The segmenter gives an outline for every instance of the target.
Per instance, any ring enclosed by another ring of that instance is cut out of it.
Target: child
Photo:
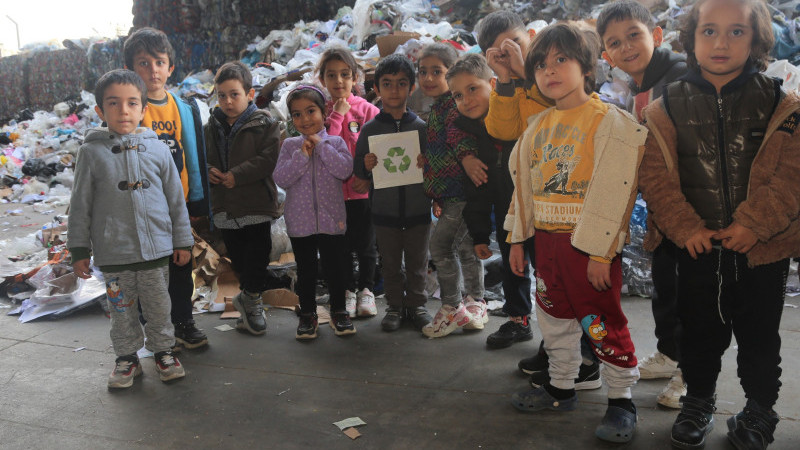
[[[260,294],[266,289],[267,269],[271,247],[270,221],[281,214],[277,199],[277,191],[272,175],[278,156],[280,141],[279,125],[264,111],[259,110],[253,102],[252,76],[248,67],[237,61],[224,64],[217,72],[214,80],[219,106],[215,108],[204,129],[210,180],[214,225],[222,230],[223,238],[234,269],[239,276],[241,292],[233,298],[233,304],[243,317],[237,321],[237,328],[244,329],[254,335],[263,335],[267,330]]]
[[[421,183],[374,190],[372,214],[384,269],[384,285],[388,306],[381,324],[383,331],[396,331],[404,318],[409,319],[419,331],[432,320],[425,307],[427,299],[425,288],[430,227],[430,215],[431,201],[425,194],[423,187]],[[375,90],[382,99],[382,111],[365,125],[357,142],[354,163],[354,174],[366,183],[357,182],[352,185],[367,193],[372,170],[378,163],[375,153],[370,152],[368,138],[377,135],[410,131],[419,132],[420,149],[426,148],[426,124],[407,108],[406,102],[414,88],[415,74],[413,63],[403,55],[390,55],[379,62],[375,70]]]
[[[601,439],[616,442],[627,442],[632,438],[636,422],[636,409],[631,399],[631,388],[638,378],[637,361],[620,300],[622,280],[619,254],[627,237],[628,223],[636,195],[636,175],[647,131],[630,116],[615,107],[602,103],[593,91],[596,54],[586,35],[574,25],[562,23],[547,27],[539,33],[525,60],[526,77],[535,81],[542,94],[553,100],[557,106],[531,118],[529,126],[516,145],[510,158],[510,170],[515,182],[515,190],[505,223],[512,245],[509,258],[512,270],[521,276],[526,265],[522,242],[535,235],[537,291],[537,318],[549,359],[549,381],[534,390],[512,395],[512,404],[522,411],[554,410],[565,411],[575,409],[577,402],[574,386],[581,362],[580,341],[583,330],[591,340],[596,354],[604,363],[604,373],[608,386],[608,409],[594,434]]]
[[[90,253],[101,271],[106,282],[111,323],[111,340],[117,356],[114,369],[108,379],[108,388],[128,388],[142,371],[136,352],[143,346],[154,353],[156,368],[162,382],[186,376],[184,369],[171,350],[175,340],[173,326],[169,319],[170,305],[168,290],[168,261],[183,266],[189,262],[193,239],[178,174],[171,160],[168,147],[160,141],[151,129],[138,127],[146,107],[146,84],[132,71],[119,69],[109,72],[98,80],[95,91],[96,111],[109,128],[95,128],[88,132],[76,164],[75,181],[70,204],[68,237],[75,275],[85,279],[90,278]],[[143,335],[138,312],[139,305],[146,321]]]
[[[170,148],[174,162],[178,170],[189,215],[193,217],[206,216],[209,212],[209,193],[202,128],[198,107],[193,103],[186,103],[166,90],[165,85],[174,68],[174,50],[164,32],[146,27],[133,32],[126,40],[123,49],[126,68],[134,71],[143,79],[147,87],[148,106],[141,125],[152,129]],[[192,264],[178,266],[171,262],[169,266],[169,293],[172,303],[171,315],[177,342],[190,349],[208,344],[207,336],[197,328],[192,317],[192,297],[194,293],[192,274]]]
[[[648,238],[660,239],[659,231],[678,246],[678,314],[681,322],[680,363],[688,390],[671,432],[673,445],[683,448],[702,448],[712,427],[716,385],[722,356],[735,334],[738,346],[737,369],[747,400],[745,409],[728,420],[728,438],[738,448],[765,448],[772,440],[779,417],[773,409],[781,383],[779,330],[789,259],[800,254],[800,184],[796,183],[800,167],[800,141],[795,134],[800,115],[800,97],[782,92],[779,81],[758,73],[765,68],[774,41],[769,9],[759,0],[699,0],[686,15],[680,34],[690,71],[677,82],[667,86],[662,97],[644,110],[650,132],[640,173],[641,189],[657,227]]]
[[[637,1],[625,0],[607,4],[598,18],[596,26],[605,50],[601,54],[611,66],[619,68],[631,77],[630,87],[633,94],[628,110],[633,112],[639,121],[643,123],[642,110],[649,102],[661,97],[664,87],[686,73],[685,56],[660,47],[662,36],[661,28],[656,26],[648,9]],[[639,370],[642,379],[670,378],[670,383],[658,394],[657,402],[665,407],[680,408],[680,397],[687,394],[681,371],[676,367],[679,356],[677,337],[679,332],[676,291],[676,247],[668,240],[663,240],[657,248],[647,247],[647,251],[653,251],[652,274],[655,290],[652,305],[657,343],[657,352],[640,360]]]
[[[324,126],[325,98],[323,92],[313,86],[299,85],[288,94],[286,100],[294,126],[302,136],[288,138],[283,142],[274,174],[275,182],[286,191],[285,218],[288,232],[297,264],[297,289],[300,300],[301,312],[296,335],[297,340],[313,339],[317,337],[316,291],[318,251],[330,294],[331,326],[337,336],[354,334],[356,331],[345,308],[346,243],[344,235],[346,230],[346,216],[341,183],[352,175],[353,159],[342,137],[328,135]]]
[[[358,80],[359,68],[350,51],[345,48],[333,47],[326,50],[321,56],[318,65],[319,80],[331,95],[331,100],[327,102],[327,130],[330,135],[343,137],[351,155],[355,155],[357,141],[362,127],[379,113],[379,109],[364,99],[352,93],[353,86]],[[377,313],[373,291],[377,256],[374,229],[372,223],[368,194],[356,192],[352,186],[355,177],[351,177],[343,184],[347,222],[347,230],[345,234],[349,252],[355,252],[358,258],[359,276],[357,282],[354,278],[351,261],[346,277],[345,304],[350,317],[363,316],[374,317]]]
[[[427,126],[427,146],[424,151],[424,185],[427,195],[434,199],[434,215],[439,218],[431,237],[430,244],[431,258],[436,268],[442,306],[431,323],[422,328],[423,334],[431,338],[446,336],[459,327],[481,328],[488,318],[484,301],[483,272],[482,263],[473,252],[473,246],[462,215],[465,203],[463,184],[465,177],[457,156],[460,152],[463,132],[453,124],[459,114],[445,78],[446,71],[455,63],[458,56],[454,48],[447,44],[437,43],[424,47],[419,56],[419,72],[420,84],[425,94],[435,98]],[[466,293],[462,298],[462,277]]]

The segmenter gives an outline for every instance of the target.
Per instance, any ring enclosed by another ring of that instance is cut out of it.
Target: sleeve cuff
[[[590,259],[593,261],[599,262],[605,264],[611,264],[612,262],[612,260],[610,259],[598,256],[590,256]]]
[[[497,82],[495,90],[499,96],[508,97],[513,97],[515,92],[515,85],[513,81],[507,83],[503,83]]]
[[[83,247],[77,247],[69,249],[72,259],[72,263],[82,260],[91,258],[91,252],[89,248]]]

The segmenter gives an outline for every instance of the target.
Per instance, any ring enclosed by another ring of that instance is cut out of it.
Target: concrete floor
[[[356,336],[337,338],[327,325],[321,327],[317,341],[302,343],[293,339],[297,320],[292,311],[269,310],[267,335],[255,337],[235,331],[221,332],[213,327],[233,321],[221,320],[216,313],[195,316],[210,338],[209,347],[179,355],[188,373],[185,379],[166,385],[156,375],[152,359],[143,360],[144,374],[131,389],[112,392],[106,389],[106,379],[115,362],[108,335],[109,321],[97,305],[57,321],[41,320],[23,324],[6,315],[8,302],[0,299],[0,449],[187,448],[367,448],[406,449],[493,448],[579,449],[620,447],[594,438],[594,429],[606,409],[605,389],[579,392],[579,408],[574,412],[521,414],[510,405],[510,393],[527,388],[527,379],[516,370],[517,361],[534,353],[540,337],[537,329],[535,340],[492,352],[485,347],[485,338],[505,320],[494,316],[481,332],[457,332],[443,339],[427,340],[408,326],[392,334],[381,332],[379,323],[385,303],[379,299],[379,317],[356,321]],[[800,370],[800,309],[786,305],[782,324],[784,385],[776,409],[781,417],[773,449],[800,449],[800,384],[795,376]],[[633,391],[639,414],[637,434],[626,448],[669,449],[669,431],[677,412],[656,407],[655,397],[667,380],[640,381]],[[707,449],[728,449],[725,420],[745,405],[735,372],[735,349],[727,351],[719,384],[716,428],[708,440]],[[649,299],[626,298],[622,301],[639,355],[648,355],[656,348]],[[368,424],[357,429],[363,435],[353,442],[331,423],[357,415]],[[50,219],[34,214],[5,220],[4,236],[30,233],[17,225]],[[787,298],[787,304],[800,306],[800,298]],[[440,302],[430,301],[428,307],[433,313]],[[0,204],[0,212],[12,206]]]

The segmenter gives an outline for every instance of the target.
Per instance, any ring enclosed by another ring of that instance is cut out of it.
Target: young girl
[[[356,331],[345,308],[344,290],[346,242],[344,236],[346,229],[345,211],[341,183],[351,175],[353,163],[352,157],[342,137],[328,135],[324,126],[325,97],[321,90],[313,86],[301,85],[291,91],[286,100],[294,126],[303,136],[287,138],[283,143],[274,173],[275,182],[287,192],[284,214],[297,265],[297,291],[300,298],[301,313],[296,335],[296,339],[313,339],[317,337],[316,290],[318,250],[330,295],[331,325],[336,335],[352,334]]]
[[[454,48],[448,44],[436,43],[423,48],[419,57],[419,83],[425,95],[435,98],[428,120],[427,128],[428,146],[423,151],[425,159],[424,172],[424,185],[426,194],[434,200],[434,215],[439,218],[430,240],[431,259],[436,267],[442,305],[432,322],[422,328],[422,333],[431,338],[446,336],[459,327],[482,329],[488,318],[484,301],[483,270],[482,264],[473,251],[473,243],[461,214],[466,204],[463,187],[465,176],[458,158],[461,132],[454,123],[459,114],[445,78],[446,71],[456,62],[458,55]],[[461,293],[462,277],[465,288],[465,296]]]
[[[355,155],[356,143],[363,125],[379,113],[379,109],[361,97],[353,95],[352,90],[358,79],[359,68],[349,50],[341,47],[331,47],[322,54],[318,66],[319,80],[332,96],[325,107],[328,114],[326,126],[329,135],[342,137],[347,145],[351,155]],[[353,183],[358,181],[356,177],[349,177],[343,185],[347,222],[347,230],[345,234],[349,255],[354,251],[357,255],[359,267],[359,280],[354,279],[351,257],[345,276],[346,285],[345,300],[346,308],[351,317],[360,316],[375,316],[377,313],[373,291],[377,256],[375,234],[372,222],[369,194],[356,192],[353,188]]]
[[[678,314],[682,324],[680,363],[688,389],[671,433],[673,445],[683,448],[701,448],[713,426],[716,384],[723,355],[734,333],[738,345],[737,366],[747,401],[744,410],[727,420],[729,438],[736,448],[765,448],[771,441],[779,418],[773,408],[778,398],[781,356],[779,330],[789,259],[800,254],[800,185],[796,180],[800,169],[800,141],[796,132],[800,111],[800,96],[782,92],[779,81],[758,72],[766,68],[769,52],[774,42],[769,11],[762,0],[699,0],[687,15],[679,37],[687,53],[688,74],[666,88],[661,99],[644,109],[650,131],[640,172],[640,187],[658,229],[646,238],[662,239],[659,232],[678,246]]]

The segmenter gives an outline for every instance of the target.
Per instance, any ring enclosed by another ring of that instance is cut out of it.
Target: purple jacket
[[[324,129],[317,134],[322,140],[315,148],[310,159],[302,152],[301,147],[304,140],[303,136],[287,138],[283,143],[273,175],[275,183],[286,191],[286,200],[284,206],[284,212],[288,235],[292,237],[304,237],[316,234],[344,234],[346,230],[346,215],[342,187],[342,182],[352,174],[353,160],[345,142],[340,136],[330,136]]]

